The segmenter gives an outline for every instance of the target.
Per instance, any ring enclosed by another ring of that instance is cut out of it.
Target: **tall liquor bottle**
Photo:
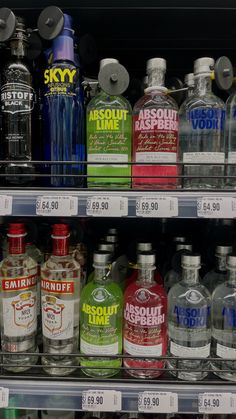
[[[37,352],[36,333],[37,335],[37,263],[25,253],[25,237],[26,233],[24,224],[14,224],[9,225],[8,231],[9,249],[9,255],[1,262],[0,269],[1,291],[1,341],[3,351],[15,355],[3,355],[4,368],[9,371],[18,372],[24,371],[30,368],[30,365],[37,364],[37,356],[26,354],[29,353]],[[22,351],[26,355],[20,355]]]
[[[88,162],[101,163],[98,165],[94,164],[87,167],[88,181],[88,187],[93,188],[130,188],[130,178],[123,178],[118,176],[131,176],[131,166],[124,163],[131,162],[131,131],[132,127],[131,120],[131,115],[132,111],[129,102],[122,96],[113,96],[108,94],[101,90],[89,103],[87,107],[87,144]],[[107,64],[119,62],[115,59],[103,59],[100,63],[100,69]],[[112,163],[120,163],[113,166]],[[96,178],[96,175],[101,177]]]
[[[124,296],[124,354],[133,355],[134,358],[124,358],[124,365],[129,375],[140,378],[154,378],[159,376],[164,368],[164,361],[155,359],[157,356],[165,356],[167,351],[167,296],[163,287],[156,283],[154,279],[155,263],[155,254],[150,252],[142,252],[138,255],[139,273],[138,279],[127,287]],[[146,355],[151,358],[137,359],[136,360],[135,356]],[[137,370],[131,368],[144,368]]]
[[[64,24],[64,28],[60,35],[53,42],[52,50],[53,54],[53,62],[51,66],[44,71],[44,83],[45,87],[43,111],[45,147],[45,159],[50,161],[83,161],[85,157],[84,130],[84,109],[81,91],[80,76],[79,69],[75,66],[74,45],[74,37],[72,27],[72,21],[71,17],[65,14]],[[77,164],[67,165],[51,165],[51,185],[56,187],[63,186],[83,186],[83,178],[77,178],[73,175],[83,174],[83,165]],[[62,175],[57,177],[52,175]],[[63,175],[72,175],[67,177]]]
[[[94,277],[92,281],[86,285],[82,291],[80,307],[80,350],[81,354],[89,355],[90,354],[97,357],[85,358],[81,357],[80,363],[83,368],[83,371],[86,375],[96,377],[107,377],[112,376],[118,373],[121,366],[121,359],[117,358],[109,358],[109,355],[117,355],[122,354],[122,319],[123,297],[122,292],[118,284],[112,281],[110,268],[111,254],[103,251],[96,251],[93,259],[95,271]],[[99,355],[107,355],[107,357],[99,358]]]
[[[229,163],[227,167],[227,176],[234,176],[234,178],[226,178],[226,187],[229,188],[236,189],[236,181],[235,177],[236,173],[236,95],[234,90],[227,100],[226,105],[226,119],[225,134],[227,159],[227,163]]]
[[[78,360],[74,357],[70,357],[70,353],[76,353],[78,349],[79,329],[79,309],[80,287],[80,266],[76,260],[69,254],[69,230],[68,225],[62,224],[55,224],[52,231],[53,245],[53,252],[49,259],[42,265],[41,272],[41,295],[42,317],[43,345],[43,351],[45,354],[42,358],[42,362],[47,373],[51,375],[68,375],[75,369]],[[61,356],[47,357],[47,353]]]
[[[167,88],[164,87],[164,83],[166,68],[166,61],[161,58],[154,58],[147,61],[148,86],[145,90],[145,94],[135,105],[133,111],[133,161],[139,163],[144,163],[132,167],[132,176],[147,176],[147,178],[133,178],[132,183],[133,188],[137,188],[146,189],[150,188],[160,189],[164,188],[173,189],[177,187],[177,180],[174,176],[178,175],[178,169],[177,165],[161,164],[164,163],[176,163],[178,155],[178,107],[176,103],[167,93]],[[158,165],[145,165],[145,163],[158,163]],[[158,176],[164,176],[159,179]]]
[[[225,282],[227,278],[227,272],[226,263],[227,257],[232,251],[233,250],[231,246],[217,246],[215,255],[216,259],[216,265],[213,270],[212,270],[205,275],[202,281],[202,284],[212,293],[217,286]]]
[[[7,183],[16,184],[27,184],[33,181],[33,175],[22,177],[19,175],[24,174],[30,175],[34,173],[33,165],[30,162],[32,158],[32,144],[35,122],[33,117],[33,113],[36,99],[36,95],[33,86],[32,74],[27,59],[27,52],[28,44],[25,26],[22,18],[17,18],[17,22],[15,31],[10,41],[10,46],[11,54],[10,58],[4,66],[2,70],[1,79],[1,102],[2,124],[2,134],[3,148],[2,157],[7,160],[11,160],[12,162],[3,167]],[[14,160],[23,161],[27,161],[30,163],[14,163]],[[16,176],[6,176],[9,174]]]

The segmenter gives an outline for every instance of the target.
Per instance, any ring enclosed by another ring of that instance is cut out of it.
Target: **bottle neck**
[[[61,61],[66,61],[74,63],[74,47],[73,38],[69,36],[67,36],[61,35],[63,36],[58,36],[53,42],[53,60],[54,62]]]
[[[228,282],[236,287],[236,269],[230,269],[228,272]]]
[[[65,256],[69,255],[69,235],[65,237],[55,236],[53,238],[53,249],[52,254],[55,256]]]
[[[227,257],[226,255],[224,256],[220,255],[222,256],[216,256],[216,269],[219,271],[226,272],[227,268],[226,270],[226,261]]]
[[[154,283],[154,276],[155,266],[151,265],[142,265],[139,267],[138,274],[138,282],[144,283],[146,284],[150,284]]]
[[[146,91],[148,92],[154,90],[166,90],[165,85],[164,87],[165,79],[165,72],[164,70],[159,68],[154,68],[156,69],[149,70],[148,75],[148,86],[146,90],[145,88],[145,93]]]
[[[197,284],[199,281],[199,274],[198,269],[192,268],[183,268],[182,273],[183,276],[182,277],[183,280],[190,285]]]
[[[202,96],[206,94],[207,93],[211,93],[212,91],[212,83],[211,78],[209,74],[204,74],[206,75],[199,75],[195,76],[195,81],[194,94],[200,96]]]
[[[27,55],[27,46],[24,40],[22,39],[15,39],[10,42],[11,54],[13,56],[15,56],[19,58],[26,57]]]
[[[95,270],[94,281],[100,283],[100,284],[105,283],[110,280],[110,267],[106,265],[99,266],[97,265],[93,267],[95,267]]]
[[[24,254],[25,252],[25,235],[21,235],[19,236],[10,236],[8,239],[9,247],[9,251],[8,251],[10,255],[17,255]]]
[[[194,92],[194,86],[190,86],[187,91],[187,96],[188,98],[192,96]]]

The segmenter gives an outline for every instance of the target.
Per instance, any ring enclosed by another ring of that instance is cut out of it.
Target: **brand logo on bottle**
[[[221,109],[209,108],[198,108],[192,110],[188,112],[187,117],[191,124],[193,130],[223,130],[224,126],[225,118],[225,110]]]
[[[117,304],[109,306],[92,306],[88,304],[84,303],[83,302],[82,311],[88,315],[88,324],[92,325],[96,325],[109,326],[111,322],[110,317],[118,314],[118,311],[121,305]]]
[[[222,311],[222,315],[225,319],[228,325],[229,326],[235,328],[236,326],[236,310],[234,308],[224,307]]]
[[[4,113],[16,114],[17,113],[29,113],[33,110],[35,101],[36,99],[34,90],[31,86],[21,83],[8,83],[3,85],[1,89],[1,111]]]
[[[42,290],[50,293],[61,294],[73,294],[74,292],[74,282],[72,281],[57,281],[47,280],[41,279],[41,288]]]
[[[187,290],[186,296],[186,300],[190,302],[191,303],[200,303],[204,298],[203,296],[199,291],[195,290],[189,290],[188,292]]]
[[[63,69],[61,68],[53,68],[45,70],[44,75],[44,82],[45,84],[52,83],[73,83],[77,71],[75,70],[77,69],[72,69],[72,70],[68,68]]]
[[[11,278],[3,279],[2,282],[2,290],[7,292],[21,290],[28,289],[32,287],[36,286],[37,282],[37,277],[36,275],[32,275],[32,276],[20,278]]]
[[[141,110],[134,120],[134,125],[135,131],[162,130],[178,131],[178,114],[176,110],[170,109],[157,109],[147,109]]]
[[[97,288],[99,289],[95,289],[92,293],[92,297],[93,297],[95,301],[100,302],[106,301],[104,300],[109,296],[108,292],[105,289],[101,288]]]
[[[30,292],[24,292],[26,293],[22,293],[11,303],[14,311],[14,322],[16,326],[19,326],[27,329],[31,327],[31,325],[35,322],[36,312],[35,304],[36,302],[36,297]]]
[[[146,302],[149,301],[150,297],[150,292],[145,289],[141,289],[136,292],[136,297],[138,301],[142,303],[142,302]]]
[[[89,119],[88,117],[89,122],[94,121],[95,121],[96,125],[96,130],[99,131],[108,130],[112,131],[116,131],[120,130],[120,122],[126,121],[129,112],[128,110],[114,109],[104,109],[100,110],[91,110],[89,113]]]
[[[144,307],[136,305],[135,306],[129,303],[126,303],[124,313],[124,317],[128,322],[136,325],[145,326],[157,326],[165,322],[165,314],[161,311],[163,311],[163,305],[151,307]]]
[[[65,305],[59,301],[56,297],[52,296],[46,296],[45,298],[44,296],[42,303],[42,307],[44,323],[44,327],[53,335],[58,334],[58,332],[62,329],[63,321],[63,310],[65,309]]]
[[[210,312],[210,306],[206,306],[199,308],[188,308],[175,305],[174,308],[174,314],[176,319],[176,323],[179,325],[190,328],[197,328],[206,327],[209,320]]]

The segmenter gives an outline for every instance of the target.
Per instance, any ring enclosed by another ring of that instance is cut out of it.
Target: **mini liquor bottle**
[[[184,243],[182,244],[177,244],[176,247],[176,253],[173,255],[171,263],[171,268],[166,274],[164,280],[164,286],[167,292],[168,292],[170,288],[181,280],[181,275],[182,271],[181,264],[181,258],[183,254],[191,254],[192,252],[192,245],[190,244]]]
[[[225,106],[223,101],[212,93],[212,88],[211,75],[214,62],[213,58],[204,57],[197,59],[194,63],[194,93],[180,106],[180,144],[181,158],[184,164],[183,168],[183,173],[186,177],[183,182],[183,186],[190,189],[197,188],[219,188],[223,186],[223,182],[225,155],[224,128],[225,116]],[[191,165],[191,163],[199,163],[199,165]],[[215,176],[215,178],[210,178],[206,176]],[[210,163],[203,166],[201,163]]]
[[[176,164],[168,165],[168,163],[177,163],[178,153],[178,107],[175,101],[167,93],[167,88],[164,87],[164,83],[166,68],[166,61],[161,58],[152,58],[147,63],[148,86],[145,90],[145,94],[135,105],[133,111],[133,162],[140,163],[144,163],[132,167],[132,184],[133,188],[150,189],[160,189],[164,188],[173,189],[177,187],[178,182],[175,177],[178,173],[178,168]],[[145,165],[145,163],[156,163],[156,165]],[[134,176],[145,176],[145,178],[139,178]]]
[[[169,346],[169,353],[173,358],[167,361],[169,371],[175,376],[180,379],[192,381],[204,379],[208,374],[209,362],[207,359],[210,355],[211,333],[211,299],[209,291],[199,283],[200,255],[182,255],[182,280],[171,288],[168,294],[168,324]],[[191,360],[182,360],[181,357],[192,358]],[[203,358],[198,361],[193,358]],[[177,372],[176,369],[184,369]]]
[[[155,261],[155,254],[150,252],[143,252],[138,254],[138,260],[139,270],[138,279],[127,287],[124,296],[124,324],[123,328],[124,344],[124,353],[133,356],[134,358],[124,358],[124,365],[128,374],[138,378],[154,378],[159,376],[164,368],[164,361],[155,358],[166,355],[167,349],[167,296],[165,290],[158,284],[154,281]],[[136,359],[135,356],[145,355],[150,358]],[[134,368],[144,368],[137,370],[131,369]]]
[[[220,359],[211,363],[214,373],[223,379],[232,381],[236,381],[236,255],[228,255],[227,260],[227,280],[223,283],[219,284],[215,289],[212,296],[212,357]]]
[[[129,188],[130,184],[131,166],[125,163],[131,162],[131,141],[132,143],[131,132],[132,127],[131,116],[132,112],[130,103],[122,96],[113,96],[108,94],[102,91],[90,101],[87,107],[87,161],[100,164],[87,165],[88,187],[93,188]],[[103,59],[100,63],[100,69],[107,64],[119,62],[115,59]],[[126,178],[118,177],[120,176],[126,176]],[[111,164],[116,162],[116,166]],[[92,176],[101,176],[97,178]]]
[[[26,30],[23,19],[17,18],[16,28],[14,33],[10,40],[10,46],[11,54],[10,58],[2,68],[1,77],[1,102],[2,124],[2,157],[6,160],[11,160],[11,163],[4,165],[4,171],[7,183],[14,184],[30,184],[34,178],[34,168],[31,162],[32,156],[32,144],[35,125],[34,114],[34,110],[36,99],[36,94],[34,89],[31,71],[27,59],[27,52],[28,44]],[[14,163],[14,160],[21,161],[27,161],[30,163]],[[29,175],[21,177],[20,174]]]
[[[69,355],[78,351],[79,328],[79,310],[80,288],[80,266],[76,260],[69,254],[69,230],[68,225],[62,224],[54,224],[52,232],[53,246],[53,250],[52,254],[46,262],[41,266],[41,300],[42,320],[43,342],[43,351],[45,354],[42,358],[42,363],[46,372],[51,375],[67,375],[76,369],[78,359]],[[46,353],[51,354],[60,355],[60,357],[47,357]]]
[[[37,273],[37,263],[25,253],[25,237],[26,233],[24,224],[19,224],[11,223],[8,228],[9,254],[0,264],[1,296],[2,303],[1,306],[1,338],[2,350],[7,353],[15,355],[3,355],[3,363],[6,370],[14,372],[20,372],[29,369],[32,365],[37,363],[37,356],[31,355],[27,355],[27,353],[37,353]],[[19,354],[24,352],[24,355]]]
[[[109,377],[118,373],[121,366],[121,358],[109,358],[109,355],[118,355],[122,354],[122,321],[123,299],[122,291],[118,284],[112,281],[111,274],[111,254],[103,251],[98,251],[94,253],[93,261],[95,270],[95,274],[93,280],[84,287],[81,294],[80,311],[80,350],[81,354],[89,355],[94,355],[94,357],[88,358],[81,357],[80,362],[84,373],[89,376],[96,377]],[[99,358],[99,355],[108,355],[104,358]]]
[[[216,265],[214,269],[207,273],[204,277],[202,281],[202,284],[208,289],[210,293],[212,293],[216,287],[226,281],[227,277],[227,272],[226,263],[227,255],[229,255],[232,251],[233,250],[231,246],[217,246],[215,255],[216,259]]]

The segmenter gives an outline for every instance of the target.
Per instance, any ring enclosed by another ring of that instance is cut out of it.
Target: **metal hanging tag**
[[[129,82],[129,75],[125,67],[118,63],[112,63],[104,65],[99,72],[98,76],[98,80],[101,87],[107,94],[114,95],[119,95],[123,93],[128,88]]]
[[[64,15],[61,9],[55,6],[49,6],[42,11],[38,19],[38,23],[37,24],[39,33],[42,38],[46,40],[52,40],[56,38],[61,32],[63,30],[64,24]]]
[[[4,42],[10,39],[13,35],[15,31],[16,25],[16,18],[13,12],[8,8],[0,8],[0,42]]]
[[[218,58],[215,64],[214,68],[215,80],[218,87],[222,90],[229,90],[232,85],[233,81],[233,67],[231,62],[228,57],[224,56]]]

